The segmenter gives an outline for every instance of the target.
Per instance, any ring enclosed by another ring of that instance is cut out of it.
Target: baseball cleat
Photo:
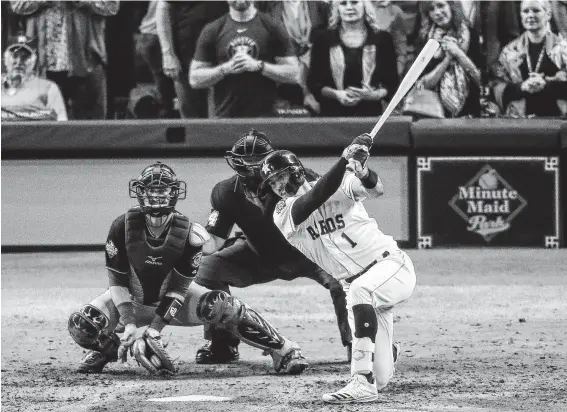
[[[217,346],[214,345],[210,342],[208,342],[198,350],[196,354],[195,360],[197,364],[223,364],[228,363],[239,360],[239,354],[238,347],[229,345]]]
[[[82,373],[101,373],[106,364],[114,360],[99,352],[95,351],[90,351],[80,363],[77,369],[77,372]]]
[[[365,376],[356,373],[351,379],[351,381],[342,389],[333,393],[323,394],[322,399],[324,402],[336,404],[357,403],[361,403],[372,402],[378,399],[378,394],[376,386],[374,383],[369,383]]]
[[[309,365],[302,354],[299,346],[296,342],[286,341],[283,348],[279,350],[275,350],[271,353],[274,368],[279,374],[279,372],[291,375],[301,374]]]

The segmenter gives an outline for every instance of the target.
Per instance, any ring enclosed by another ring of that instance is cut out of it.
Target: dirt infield
[[[270,358],[261,356],[260,351],[241,345],[241,361],[224,366],[201,366],[194,363],[194,355],[201,342],[202,328],[167,328],[163,334],[171,340],[170,351],[180,366],[180,374],[171,380],[152,379],[135,363],[111,364],[102,375],[77,375],[74,370],[84,351],[75,345],[66,330],[67,317],[73,310],[103,291],[107,285],[103,253],[2,254],[1,301],[1,391],[2,411],[66,411],[81,412],[198,410],[203,411],[303,411],[307,410],[354,411],[567,411],[565,387],[567,380],[567,250],[452,250],[409,251],[418,273],[418,285],[411,300],[396,311],[395,338],[402,343],[402,355],[395,376],[383,392],[379,403],[338,407],[323,404],[320,400],[321,393],[340,388],[346,382],[349,371],[335,322],[331,299],[326,291],[311,281],[281,282],[235,290],[235,294],[266,315],[283,333],[301,344],[311,366],[302,376],[278,376],[272,372]],[[193,394],[231,397],[229,402],[169,403],[148,403],[146,399]]]

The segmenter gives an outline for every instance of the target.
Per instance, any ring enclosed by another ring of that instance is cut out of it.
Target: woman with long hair
[[[308,87],[320,104],[322,116],[332,117],[347,116],[375,116],[383,113],[382,100],[391,98],[397,89],[399,82],[396,64],[396,57],[392,38],[388,33],[378,30],[372,3],[368,1],[348,0],[333,0],[331,6],[328,29],[316,32],[313,36],[312,55],[307,81]]]
[[[481,63],[481,53],[479,37],[475,30],[467,25],[460,3],[456,1],[435,0],[420,3],[422,19],[419,37],[419,45],[416,50],[417,54],[430,38],[437,40],[442,45],[426,68],[420,80],[421,85],[425,88],[437,92],[446,117],[458,117],[472,115],[476,117],[480,117],[480,96],[481,74],[479,67]]]
[[[525,32],[506,46],[502,51],[498,60],[493,69],[495,77],[492,85],[496,101],[507,115],[513,117],[540,116],[559,116],[567,114],[567,40],[561,38],[553,33],[550,28],[551,12],[551,6],[549,1],[541,0],[530,0],[521,2],[521,19]]]

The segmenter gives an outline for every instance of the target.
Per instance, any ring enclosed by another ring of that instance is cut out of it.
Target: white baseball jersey
[[[292,206],[299,197],[293,197],[280,201],[276,206],[273,217],[276,225],[291,244],[326,271],[338,280],[357,274],[375,260],[380,260],[385,251],[393,251],[397,249],[397,244],[391,236],[383,234],[379,229],[375,219],[370,218],[362,202],[365,197],[356,196],[351,186],[356,178],[353,172],[347,172],[344,177],[340,189],[306,220],[298,225],[294,224],[291,212]]]

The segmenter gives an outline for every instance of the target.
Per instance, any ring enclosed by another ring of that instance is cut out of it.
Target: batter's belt
[[[358,273],[354,275],[344,279],[344,281],[348,284],[350,284],[355,280],[364,274],[369,270],[376,264],[377,264],[378,260],[375,260],[372,262]],[[382,258],[386,258],[390,255],[390,251],[386,251],[382,254]]]

